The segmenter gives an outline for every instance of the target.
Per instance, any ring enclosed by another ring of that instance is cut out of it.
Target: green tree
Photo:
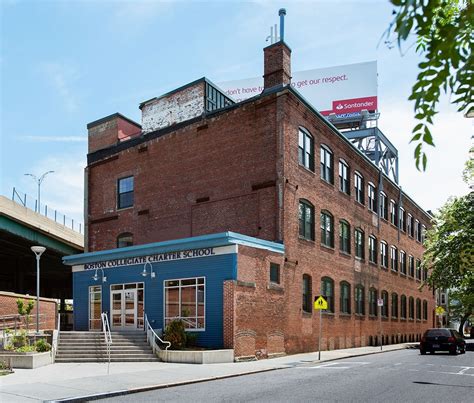
[[[25,316],[26,328],[28,332],[29,328],[30,315],[35,305],[35,304],[33,300],[28,300],[25,307],[25,301],[20,299],[17,299],[16,304],[17,302],[17,307],[19,315],[24,316]]]
[[[424,59],[419,63],[419,73],[408,100],[414,100],[414,109],[415,117],[418,122],[413,129],[411,141],[416,143],[414,154],[417,168],[426,170],[427,156],[423,148],[424,145],[435,146],[430,128],[433,123],[433,118],[437,113],[437,106],[442,92],[451,96],[451,103],[457,106],[459,112],[474,113],[473,101],[474,95],[474,63],[472,52],[474,41],[473,33],[474,19],[474,6],[472,0],[389,0],[395,7],[393,12],[394,18],[386,32],[386,42],[391,46],[394,35],[400,50],[404,42],[413,39],[416,50]]]
[[[474,192],[470,192],[468,195],[450,200],[441,208],[434,218],[432,228],[428,230],[425,244],[426,248],[423,258],[422,267],[429,269],[429,275],[426,283],[432,288],[452,289],[450,294],[454,303],[452,312],[460,321],[460,334],[465,322],[473,313],[474,307]]]

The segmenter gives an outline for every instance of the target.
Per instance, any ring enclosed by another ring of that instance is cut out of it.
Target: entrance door
[[[121,290],[111,290],[111,328],[115,330],[131,330],[137,328],[137,289],[123,289]]]

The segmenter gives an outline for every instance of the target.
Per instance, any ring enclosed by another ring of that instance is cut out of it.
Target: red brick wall
[[[25,301],[25,303],[29,300],[35,300],[35,306],[30,316],[29,330],[36,329],[36,297],[0,291],[0,316],[9,315],[14,315],[18,314],[17,299],[21,299]],[[57,311],[57,303],[53,300],[44,298],[40,298],[40,329],[45,330],[49,330],[56,329]],[[13,321],[10,325],[6,324],[13,329]],[[0,324],[3,328],[2,322]]]

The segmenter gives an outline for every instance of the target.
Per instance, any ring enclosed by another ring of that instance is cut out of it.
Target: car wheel
[[[426,355],[426,350],[420,350],[420,354],[422,355]]]

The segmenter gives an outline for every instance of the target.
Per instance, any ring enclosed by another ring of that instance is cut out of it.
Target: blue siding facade
[[[181,260],[153,263],[153,269],[156,274],[155,278],[142,276],[143,264],[103,269],[108,281],[102,283],[102,272],[98,272],[99,280],[93,281],[94,270],[79,271],[73,273],[74,323],[75,330],[88,330],[89,312],[89,286],[102,285],[102,312],[110,312],[110,287],[114,284],[133,283],[144,282],[144,308],[152,327],[158,329],[164,329],[164,281],[171,279],[205,277],[205,330],[195,332],[198,336],[197,343],[203,347],[218,348],[223,348],[223,281],[228,280],[237,280],[237,253],[229,253],[220,255]]]

